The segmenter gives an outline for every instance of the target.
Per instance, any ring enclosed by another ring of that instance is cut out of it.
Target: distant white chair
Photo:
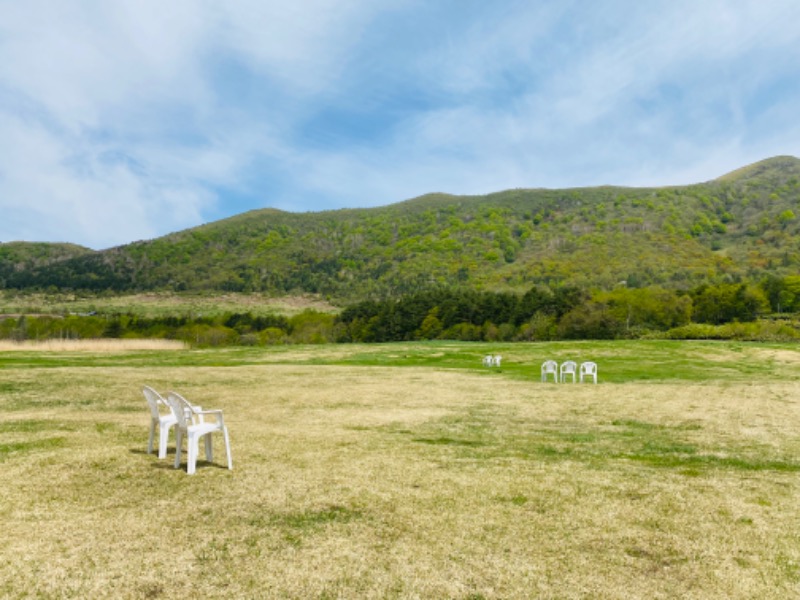
[[[501,364],[502,357],[499,355],[486,355],[483,359],[483,366],[490,367],[494,366],[499,367]]]
[[[163,459],[166,455],[169,431],[177,422],[177,418],[173,412],[170,406],[159,393],[149,386],[142,386],[142,392],[148,404],[151,415],[150,430],[147,454],[152,454],[156,425],[159,429],[159,437],[158,458]]]
[[[579,379],[582,384],[585,377],[591,377],[594,383],[597,384],[597,364],[590,361],[585,362],[581,363],[579,371]]]
[[[542,382],[546,382],[550,374],[552,374],[554,382],[558,383],[558,363],[553,360],[547,360],[542,364],[541,369],[541,378]]]
[[[228,431],[224,423],[222,410],[201,410],[197,407],[193,407],[186,399],[176,392],[168,392],[167,400],[177,418],[176,429],[176,449],[175,468],[179,468],[183,436],[187,436],[187,474],[195,474],[200,437],[205,437],[205,446],[206,458],[210,463],[213,459],[212,440],[212,433],[218,431],[223,433],[225,444],[228,469],[232,469],[232,462],[229,437]],[[207,415],[213,415],[215,419],[213,422],[207,422],[203,419]]]
[[[578,366],[576,362],[569,360],[571,361],[566,361],[560,365],[560,380],[562,383],[566,382],[567,376],[571,376],[573,384],[576,380],[576,374]]]

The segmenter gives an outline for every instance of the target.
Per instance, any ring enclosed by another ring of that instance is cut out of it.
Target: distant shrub
[[[260,343],[266,345],[279,345],[287,343],[287,334],[285,330],[275,327],[269,327],[258,333],[259,341]]]
[[[541,312],[536,312],[528,322],[523,324],[519,329],[517,336],[517,340],[522,341],[548,341],[557,339],[557,322],[555,317]]]
[[[700,323],[691,323],[686,325],[670,329],[666,332],[665,336],[669,339],[684,339],[688,340],[695,339],[699,340],[718,339],[726,339],[721,332],[721,327],[713,325]]]
[[[306,310],[292,317],[289,321],[291,331],[290,336],[292,342],[297,343],[303,343],[316,344],[329,343],[335,341],[334,330],[334,318],[332,315],[311,310]]]
[[[468,323],[460,323],[449,328],[442,333],[440,337],[444,339],[466,341],[480,341],[482,338],[482,327],[480,326]]]
[[[722,325],[715,325],[694,323],[671,329],[664,334],[667,339],[698,340],[727,340],[750,341],[792,341],[800,339],[800,328],[792,322],[787,320],[760,320],[755,322],[741,323],[735,322]]]
[[[203,324],[198,324],[183,328],[181,338],[192,346],[201,347],[214,347],[234,345],[239,341],[239,334],[233,329],[222,326],[215,326]]]
[[[249,333],[244,334],[240,335],[239,340],[239,344],[245,346],[254,346],[259,345],[260,340],[258,334]]]

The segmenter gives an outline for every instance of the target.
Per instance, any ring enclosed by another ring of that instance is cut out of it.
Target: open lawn
[[[596,342],[498,345],[441,343],[173,350],[40,349],[0,351],[0,597],[117,598],[749,598],[800,598],[800,348],[789,345],[665,342]],[[207,408],[223,408],[232,439],[234,471],[226,470],[220,435],[213,465],[201,460],[193,477],[172,468],[174,444],[164,461],[146,453],[149,414],[139,388],[145,383],[163,391],[174,389]],[[538,365],[547,358],[597,361],[600,384],[541,384]],[[480,359],[487,351],[503,354],[502,368],[483,368]]]

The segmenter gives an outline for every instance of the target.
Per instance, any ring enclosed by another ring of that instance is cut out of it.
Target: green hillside
[[[0,287],[8,289],[82,289],[102,291],[197,290],[323,294],[342,303],[372,297],[397,296],[435,285],[457,285],[482,290],[524,292],[536,284],[565,285],[610,289],[623,282],[629,287],[657,285],[678,290],[704,284],[798,274],[800,262],[800,159],[777,157],[751,165],[714,180],[696,185],[655,188],[602,187],[558,190],[515,189],[482,196],[428,195],[385,207],[296,214],[266,208],[158,238],[98,252],[66,246],[0,244]]]
[[[53,264],[92,254],[92,250],[78,245],[61,243],[21,242],[11,242],[7,243],[0,243],[0,290],[4,287],[14,287],[12,281],[26,273],[35,272],[39,269],[45,269]]]

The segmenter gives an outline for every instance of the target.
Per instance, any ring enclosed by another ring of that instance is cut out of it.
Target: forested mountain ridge
[[[257,210],[148,241],[142,241],[98,252],[82,249],[35,261],[18,246],[0,243],[0,289],[179,290],[259,291],[277,294],[305,292],[323,294],[342,302],[404,294],[431,286],[456,285],[484,290],[524,292],[536,284],[565,285],[610,289],[623,283],[629,287],[658,286],[683,290],[705,283],[761,279],[764,275],[785,276],[799,273],[800,262],[800,159],[776,156],[705,183],[686,186],[651,188],[600,187],[568,189],[516,189],[480,196],[432,194],[384,207],[297,214],[270,209]]]
[[[91,249],[74,244],[64,243],[24,242],[0,243],[0,282],[6,273],[20,272],[44,266],[93,253]]]

